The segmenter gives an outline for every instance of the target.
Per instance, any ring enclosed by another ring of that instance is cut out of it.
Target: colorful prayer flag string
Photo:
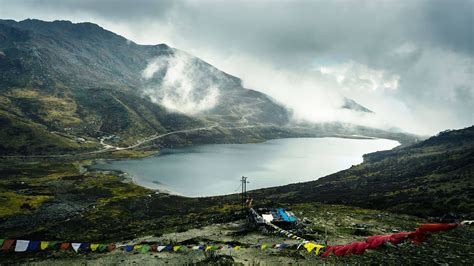
[[[121,245],[119,244],[79,243],[48,241],[22,240],[0,239],[0,252],[5,253],[12,251],[19,252],[51,250],[59,250],[64,251],[72,249],[76,253],[82,250],[87,250],[99,252],[111,252],[119,247],[126,252],[131,252],[133,251],[141,253],[170,251],[175,252],[189,250],[201,250],[206,252],[223,250],[227,249],[240,250],[242,245],[231,246],[231,245],[176,245],[141,244]],[[299,249],[302,245],[308,252],[313,252],[317,255],[323,253],[321,257],[326,257],[332,254],[336,256],[343,256],[351,254],[363,254],[368,249],[375,249],[388,242],[396,246],[403,241],[410,240],[416,244],[419,244],[424,241],[433,233],[454,229],[460,226],[469,225],[474,225],[473,221],[464,221],[459,224],[422,224],[412,232],[404,232],[387,235],[375,236],[370,236],[365,240],[344,245],[330,246],[326,246],[306,240],[300,237],[297,239],[303,241],[295,248]],[[297,246],[282,243],[276,244],[243,245],[245,246],[262,250],[271,249],[282,249]],[[288,232],[270,223],[278,232]]]

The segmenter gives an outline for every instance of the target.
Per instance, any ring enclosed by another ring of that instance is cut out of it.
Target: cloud
[[[397,89],[395,84],[398,77],[388,75],[382,71],[373,69],[350,62],[331,66],[335,73],[324,73],[317,68],[308,69],[307,71],[295,73],[289,70],[277,68],[270,64],[266,64],[256,60],[252,57],[235,56],[221,62],[225,67],[240,66],[234,67],[234,71],[242,74],[245,87],[259,90],[270,95],[277,101],[292,109],[294,118],[298,121],[327,122],[337,121],[387,129],[397,127],[419,131],[420,127],[410,112],[409,108],[401,101],[393,97],[386,97],[387,91],[394,94]],[[377,111],[374,113],[355,112],[342,108],[346,96],[356,100],[363,105]],[[341,84],[338,80],[340,72],[350,72],[350,83],[347,79]],[[381,86],[374,90],[373,83],[366,80],[373,80]],[[361,68],[353,73],[347,70],[351,68]],[[353,83],[360,84],[355,87],[350,85]]]
[[[444,129],[469,126],[473,124],[474,74],[474,0],[445,1],[441,0],[327,1],[284,0],[274,1],[219,1],[215,0],[193,1],[99,1],[10,1],[0,0],[0,17],[20,19],[31,17],[42,19],[65,19],[95,22],[138,43],[155,44],[164,42],[193,54],[229,73],[242,78],[246,85],[269,94],[299,112],[301,116],[320,121],[331,119],[365,122],[381,127],[397,126],[409,132],[431,134]],[[335,109],[346,95],[376,112],[377,118],[357,119]]]
[[[186,53],[176,50],[173,54],[169,55],[160,56],[151,60],[142,72],[142,77],[147,83],[144,94],[149,97],[153,102],[161,104],[170,110],[193,115],[212,109],[217,104],[219,96],[219,91],[218,84],[212,79],[219,73],[209,73],[209,71],[214,72],[213,70],[205,69],[199,67],[199,63]]]
[[[400,76],[396,75],[387,75],[385,71],[372,69],[365,65],[360,64],[353,61],[348,61],[350,62],[329,66],[325,66],[317,68],[318,71],[325,75],[332,76],[343,89],[364,90],[364,91],[371,90],[373,91],[383,89],[397,89]]]

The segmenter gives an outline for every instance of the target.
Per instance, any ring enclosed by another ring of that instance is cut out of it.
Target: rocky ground
[[[48,251],[18,254],[2,254],[0,258],[4,263],[16,262],[37,265],[99,265],[119,263],[149,265],[158,263],[165,264],[233,263],[247,265],[304,264],[370,264],[433,264],[470,265],[474,259],[474,228],[468,226],[436,234],[419,246],[409,242],[402,243],[398,246],[386,245],[377,250],[369,250],[363,255],[353,255],[345,257],[334,257],[322,258],[301,248],[297,250],[294,245],[299,243],[278,234],[264,234],[257,231],[248,231],[244,220],[235,220],[224,223],[217,223],[182,231],[162,234],[152,234],[127,240],[118,241],[118,244],[160,243],[166,245],[242,245],[241,250],[227,249],[210,252],[188,250],[176,252],[165,251],[142,254],[138,252],[126,252],[121,247],[110,253],[84,253],[76,254],[72,251]],[[326,237],[329,245],[343,244],[363,240],[370,235],[389,234],[400,231],[412,231],[419,223],[434,222],[410,216],[337,205],[323,205],[314,203],[291,205],[292,210],[315,232],[305,237],[323,241]],[[250,246],[255,245],[271,245],[286,242],[294,247],[280,250],[272,248],[263,250]]]

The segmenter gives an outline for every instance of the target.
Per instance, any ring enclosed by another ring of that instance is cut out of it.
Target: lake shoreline
[[[156,176],[157,172],[163,172],[163,168],[159,171],[154,170],[145,174],[135,169],[131,171],[123,168],[121,165],[126,165],[136,163],[148,165],[150,160],[154,160],[153,165],[160,164],[161,160],[170,160],[168,156],[175,157],[184,154],[188,156],[189,154],[202,153],[204,148],[204,154],[197,156],[190,156],[191,162],[204,160],[199,157],[204,157],[214,152],[212,148],[231,147],[223,153],[237,153],[237,155],[226,161],[218,156],[213,157],[213,159],[225,165],[231,161],[237,165],[241,156],[252,156],[252,150],[259,149],[262,147],[271,147],[276,143],[295,142],[304,141],[325,143],[334,141],[344,143],[348,140],[355,140],[358,146],[363,145],[357,141],[370,141],[369,144],[373,145],[375,141],[391,142],[390,149],[400,146],[400,142],[393,143],[393,140],[370,138],[362,136],[353,136],[349,138],[331,137],[305,138],[287,138],[267,140],[259,143],[231,144],[216,144],[190,145],[173,149],[164,149],[154,155],[142,158],[136,158],[102,159],[94,160],[94,164],[88,170],[109,170],[118,171],[118,173],[126,173],[123,177],[137,185],[154,191],[181,196],[190,197],[196,197],[219,196],[232,194],[236,191],[222,191],[222,187],[219,187],[219,193],[206,194],[184,193],[180,185],[177,190],[172,189],[177,185],[165,186],[166,182],[162,187],[155,182],[157,181],[163,184],[162,180],[150,178],[150,176]],[[337,159],[330,159],[341,166],[331,168],[325,172],[315,172],[305,178],[298,174],[291,173],[280,179],[290,179],[286,182],[281,181],[273,183],[260,184],[250,189],[260,189],[286,185],[317,180],[319,178],[349,168],[350,166],[362,163],[364,154],[386,149],[377,149],[366,150],[357,155],[357,159],[355,163],[342,165]],[[278,152],[282,151],[263,150],[258,152],[264,153],[256,156],[255,160],[259,160],[259,165],[263,165],[266,163],[261,163],[262,157],[268,156],[267,153]],[[199,179],[199,171],[200,165],[197,164],[196,169],[189,172],[187,178],[191,176]],[[232,173],[223,176],[231,176],[238,172],[242,175],[251,175],[247,174],[240,168],[233,168]],[[303,154],[293,154],[294,157],[303,156],[307,153],[312,153],[304,150]],[[271,170],[267,170],[267,175],[271,176],[275,169]],[[299,168],[311,168],[307,165],[301,164]],[[354,162],[354,154],[350,154],[352,162]],[[240,150],[250,149],[246,154]],[[340,149],[347,149],[346,146]],[[322,168],[329,167],[323,165]],[[313,171],[309,169],[305,172]],[[303,145],[302,149],[307,148]],[[173,159],[170,163],[174,164]],[[203,179],[207,178],[205,174]],[[162,151],[166,151],[164,155]],[[117,164],[121,166],[117,168]],[[250,146],[246,145],[254,144]]]

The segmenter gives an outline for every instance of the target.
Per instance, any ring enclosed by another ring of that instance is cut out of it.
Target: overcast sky
[[[205,60],[219,68],[243,79],[246,86],[266,93],[293,109],[297,118],[315,121],[337,120],[381,127],[397,127],[409,132],[431,134],[449,128],[459,128],[474,125],[474,0],[430,1],[402,0],[386,1],[205,1],[139,1],[85,0],[79,1],[57,0],[42,1],[0,0],[0,18],[20,20],[31,18],[50,20],[62,19],[77,22],[87,21],[96,23],[137,43],[144,44],[166,43],[171,46],[184,50]],[[341,102],[342,96],[350,97],[375,112],[373,116],[355,116],[333,111]]]

